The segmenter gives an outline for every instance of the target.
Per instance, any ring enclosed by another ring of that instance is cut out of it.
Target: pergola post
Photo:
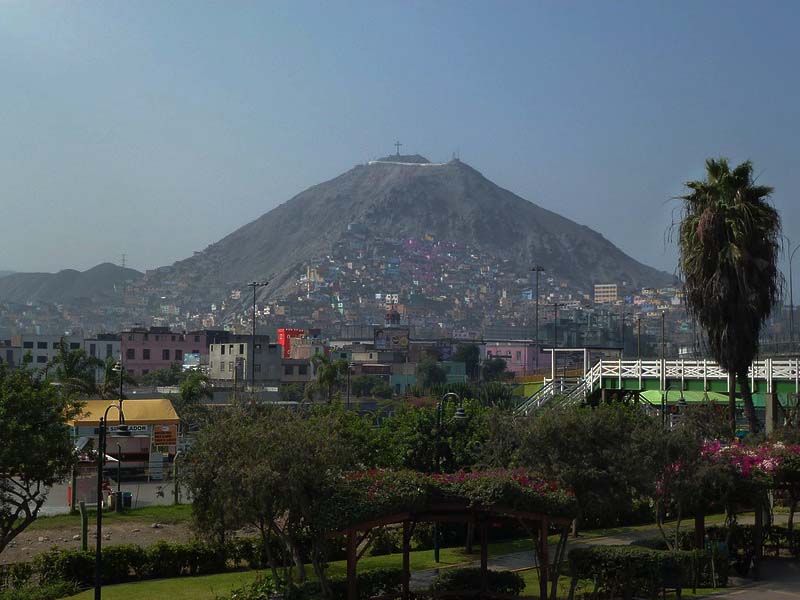
[[[357,577],[357,537],[355,529],[347,529],[347,596],[348,600],[358,600]]]
[[[405,520],[403,523],[403,544],[402,551],[403,555],[402,560],[402,600],[408,600],[410,596],[410,547],[411,529],[409,520]]]
[[[488,550],[487,527],[486,522],[482,521],[480,524],[480,537],[481,551],[480,576],[481,598],[488,590]]]
[[[540,521],[539,542],[539,560],[540,564],[539,575],[540,599],[546,600],[548,596],[548,571],[549,567],[548,544],[548,519],[544,518]]]
[[[753,535],[754,552],[753,559],[753,578],[756,580],[760,579],[760,568],[763,550],[763,526],[764,508],[761,502],[759,501],[754,508],[755,519]]]
[[[704,549],[705,531],[705,517],[704,512],[700,511],[695,514],[695,548],[699,550]]]

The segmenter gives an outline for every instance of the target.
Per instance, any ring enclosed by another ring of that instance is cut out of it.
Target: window
[[[245,352],[244,348],[244,344],[239,344],[239,354],[244,354]]]
[[[135,349],[131,348],[130,348],[126,350],[126,359],[131,360],[135,360]]]
[[[143,333],[143,339],[144,341],[148,341],[149,339],[149,334],[145,333],[144,335]]]
[[[179,349],[176,349],[175,352],[175,360],[178,361],[182,361],[183,359],[183,351]]]
[[[199,335],[195,335],[194,338],[194,342],[200,343],[200,337]]]
[[[233,363],[232,361],[228,363],[228,370],[232,372],[233,370],[234,372],[234,361]]]
[[[32,349],[33,347],[33,342],[31,341],[27,341],[23,342],[23,347],[26,348]]]
[[[52,345],[53,349],[56,350],[60,348],[60,342],[53,342]],[[44,347],[46,348],[46,344]]]
[[[303,376],[308,374],[308,365],[302,364],[298,366],[298,374]]]
[[[145,375],[149,373],[149,369],[143,369],[142,371],[142,375]]]
[[[194,354],[198,354],[198,355],[200,354],[199,350],[195,349],[193,349],[192,352]]]
[[[171,341],[175,342],[174,341],[176,340],[176,336],[174,335],[171,336]]]
[[[46,350],[48,346],[47,347],[47,342],[43,342],[39,341],[41,342],[37,342],[37,349],[44,349]],[[54,344],[54,348],[58,348],[58,344]]]
[[[89,353],[90,357],[95,357],[96,355],[96,344],[92,343],[89,348]]]
[[[143,349],[143,353],[142,358],[144,360],[150,360],[150,349]]]
[[[162,352],[162,360],[169,361],[170,359],[170,353],[169,349],[163,349]]]
[[[47,356],[45,356],[39,355],[41,356],[37,356],[37,363],[46,363],[47,361]]]
[[[131,334],[130,333],[127,337],[128,341],[132,341],[133,339],[133,335]]]
[[[80,348],[80,343],[78,342],[70,342],[69,347],[71,350],[75,350]]]
[[[106,344],[106,358],[110,358],[113,357],[113,345],[111,344]]]
[[[293,365],[288,364],[284,364],[284,374],[289,376],[293,375]]]
[[[220,352],[223,356],[225,354],[226,346],[224,345],[220,345]]]
[[[160,336],[159,335],[155,335],[155,341],[159,341],[160,340]]]
[[[259,373],[261,372],[261,365],[258,363],[254,363],[253,368],[254,366],[254,372]]]
[[[259,353],[259,355],[262,351],[262,345],[260,344],[256,344],[255,347],[255,353]]]
[[[516,351],[516,361],[521,361],[522,359],[522,355],[521,351]]]

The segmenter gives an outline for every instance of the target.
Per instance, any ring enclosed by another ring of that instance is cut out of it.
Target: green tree
[[[161,386],[165,387],[178,385],[187,377],[183,371],[181,362],[172,362],[168,368],[158,369],[149,372],[141,377],[142,384],[149,386]]]
[[[416,369],[417,383],[423,390],[429,390],[435,386],[444,385],[447,380],[447,374],[444,368],[438,363],[434,357],[426,353],[422,357],[418,364]]]
[[[208,376],[200,371],[194,370],[188,372],[179,387],[179,394],[170,398],[180,419],[180,425],[183,432],[194,428],[205,413],[203,405],[203,399],[213,399],[213,392]]]
[[[651,451],[652,444],[663,432],[660,422],[643,414],[638,407],[602,404],[596,408],[574,407],[542,411],[535,419],[520,421],[517,464],[541,471],[542,475],[574,491],[579,505],[580,517],[583,523],[600,526],[618,525],[630,516],[641,498],[650,497],[654,490],[656,473],[660,472]]]
[[[508,378],[509,373],[506,372],[507,364],[504,359],[497,357],[492,358],[488,358],[483,362],[482,373],[484,381],[500,381]]]
[[[55,380],[68,392],[86,396],[98,393],[98,388],[96,380],[97,369],[105,364],[97,358],[88,356],[84,349],[70,349],[63,337],[59,343],[59,352],[51,361],[49,367],[52,367]]]
[[[48,488],[65,477],[76,463],[76,453],[65,421],[75,417],[80,410],[80,405],[64,386],[53,386],[49,379],[41,379],[26,367],[10,370],[0,364],[0,477],[0,553],[18,535],[35,520],[47,496]]]
[[[340,387],[342,378],[346,376],[350,364],[345,360],[332,360],[329,356],[322,354],[315,354],[312,360],[314,366],[317,374],[317,383],[326,390],[327,400],[328,404],[332,403],[334,391]]]
[[[465,363],[466,374],[470,381],[476,381],[480,376],[480,349],[478,345],[471,343],[463,343],[457,345],[456,350],[452,357],[453,361]]]
[[[780,219],[776,209],[767,202],[773,188],[754,184],[752,165],[748,160],[731,170],[726,159],[708,159],[706,163],[706,180],[686,183],[689,193],[683,196],[683,214],[679,229],[680,269],[685,281],[687,308],[706,331],[711,355],[729,374],[731,382],[739,381],[751,433],[758,429],[748,378],[748,370],[758,351],[760,330],[779,298],[780,282],[777,260],[779,248]],[[735,434],[735,386],[730,384],[729,416],[731,431]]]

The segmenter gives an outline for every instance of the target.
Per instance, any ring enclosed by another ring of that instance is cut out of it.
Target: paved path
[[[762,567],[762,576],[761,581],[746,584],[739,588],[713,595],[713,599],[738,600],[787,600],[800,597],[800,561],[789,559],[776,559],[772,558],[763,560]]]

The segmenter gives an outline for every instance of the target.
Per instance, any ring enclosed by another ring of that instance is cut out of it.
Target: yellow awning
[[[123,409],[126,423],[132,425],[159,424],[175,424],[179,423],[179,418],[170,400],[162,398],[156,399],[140,399],[123,400]],[[68,424],[75,427],[95,426],[99,424],[99,420],[103,415],[108,406],[117,404],[118,400],[89,400],[84,403],[82,414]],[[109,424],[114,425],[118,422],[119,415],[117,410],[111,409],[108,414]]]

